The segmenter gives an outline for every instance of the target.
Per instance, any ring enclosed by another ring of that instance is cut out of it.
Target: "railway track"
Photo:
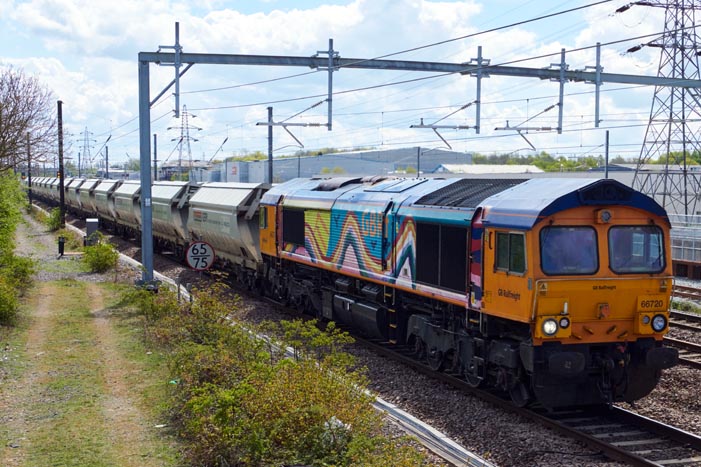
[[[461,390],[472,394],[495,405],[546,426],[564,435],[577,440],[610,459],[638,466],[683,465],[701,465],[701,437],[617,407],[601,407],[561,412],[552,412],[542,409],[520,408],[495,394],[471,387],[467,382],[453,374],[433,371],[427,363],[420,362],[412,357],[413,350],[407,347],[391,348],[388,343],[368,340],[356,337],[356,339],[384,356],[401,362],[421,372]]]
[[[680,363],[691,367],[701,369],[701,345],[694,343],[668,337],[664,337],[664,341],[666,345],[679,349],[679,359]]]
[[[701,332],[701,315],[697,314],[677,311],[671,309],[670,314],[670,325],[680,328],[690,330],[690,331]]]
[[[676,297],[684,298],[696,301],[701,301],[701,289],[694,287],[686,286],[675,284],[673,290],[673,296]]]

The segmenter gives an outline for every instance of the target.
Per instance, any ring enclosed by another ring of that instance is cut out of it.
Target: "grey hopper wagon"
[[[187,221],[188,231],[192,241],[205,241],[214,247],[218,259],[250,269],[258,269],[263,265],[259,245],[259,222],[258,209],[261,196],[270,188],[270,184],[242,183],[229,183],[215,182],[203,184],[190,199],[189,216]]]

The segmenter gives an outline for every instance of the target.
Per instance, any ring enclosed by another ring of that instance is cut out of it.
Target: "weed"
[[[98,235],[98,240],[95,244],[85,247],[83,259],[85,263],[91,271],[100,273],[108,271],[115,268],[118,262],[119,254],[113,245],[105,241],[101,235]]]
[[[46,224],[50,231],[57,231],[62,227],[61,222],[60,208],[53,208],[46,219]]]

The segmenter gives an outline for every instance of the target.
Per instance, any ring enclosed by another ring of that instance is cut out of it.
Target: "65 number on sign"
[[[213,264],[215,256],[214,250],[212,246],[205,242],[193,242],[188,248],[186,255],[187,264],[193,269],[201,271],[209,269]]]

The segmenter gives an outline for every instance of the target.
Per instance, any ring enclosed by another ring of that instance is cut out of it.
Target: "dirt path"
[[[36,466],[39,459],[47,465],[150,467],[175,465],[166,441],[159,440],[159,429],[154,427],[153,414],[143,413],[140,409],[145,403],[138,384],[134,385],[144,371],[143,364],[125,358],[123,339],[106,304],[111,300],[110,289],[100,282],[112,280],[114,275],[101,276],[82,272],[73,259],[56,259],[55,239],[33,220],[27,219],[28,224],[21,225],[16,237],[18,254],[34,256],[40,263],[34,284],[25,299],[27,316],[26,329],[17,331],[13,344],[3,343],[2,357],[5,362],[17,361],[15,370],[0,372],[0,437],[5,443],[0,449],[0,466],[15,467]],[[67,452],[47,453],[53,442]]]

